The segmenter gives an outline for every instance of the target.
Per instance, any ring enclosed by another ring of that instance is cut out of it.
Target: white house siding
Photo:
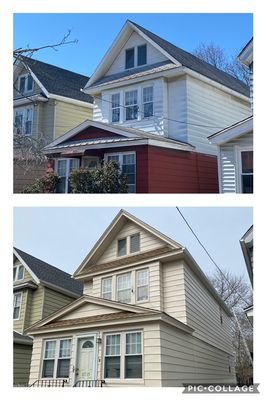
[[[87,281],[83,283],[84,285],[83,290],[83,294],[86,295],[93,295],[93,281],[91,280],[92,281]]]
[[[171,261],[173,262],[164,263],[162,266],[162,283],[163,305],[163,311],[184,323],[188,323],[187,322],[185,295],[184,268],[182,262],[178,261]]]
[[[93,291],[92,295],[96,297],[101,297],[101,282],[104,277],[113,277],[113,283],[112,300],[116,301],[116,279],[117,275],[124,273],[131,272],[131,281],[132,287],[131,304],[135,304],[140,306],[158,310],[162,310],[162,299],[160,285],[161,277],[160,264],[157,260],[155,262],[143,264],[137,268],[125,268],[120,270],[115,273],[111,271],[101,275],[93,278]],[[135,298],[136,290],[136,278],[135,271],[144,268],[148,268],[149,272],[149,297],[148,301],[136,302],[136,296]]]
[[[68,320],[78,318],[89,317],[97,315],[101,315],[120,312],[116,309],[115,308],[105,307],[100,305],[87,303],[87,304],[81,306],[63,317],[59,318],[58,321],[64,320]]]
[[[218,151],[217,146],[209,144],[207,137],[216,132],[237,122],[242,120],[251,115],[249,98],[245,101],[199,80],[192,77],[187,77],[187,123],[192,124],[203,125],[207,127],[201,127],[190,125],[188,125],[188,142],[196,147],[197,152],[217,155]]]
[[[239,162],[237,154],[237,147],[253,147],[253,133],[251,132],[238,138],[221,145],[220,148],[219,161],[220,183],[220,191],[223,193],[237,193],[239,185],[238,179],[239,169]]]
[[[160,247],[165,246],[164,242],[137,225],[132,222],[127,222],[124,226],[119,232],[119,233],[107,248],[102,256],[98,259],[97,264],[107,263],[108,262],[113,261],[117,259],[117,240],[121,238],[125,238],[136,233],[140,233],[140,248],[141,252],[153,250]]]
[[[202,341],[191,335],[186,334],[174,328],[162,323],[160,328],[161,346],[161,359],[162,381],[162,386],[181,386],[186,383],[190,384],[197,383],[235,383],[235,376],[232,356],[225,352]]]
[[[168,60],[164,55],[135,32],[134,31],[125,44],[121,49],[120,53],[119,53],[107,72],[106,75],[110,75],[125,71],[125,50],[142,45],[147,44],[147,63],[148,65]],[[136,52],[135,54],[135,63],[136,61]]]
[[[169,119],[168,124],[168,135],[170,138],[187,142],[187,133],[188,129],[186,123],[181,123],[187,121],[187,82],[185,76],[169,80],[167,84],[168,94],[167,92],[168,106],[166,116]]]
[[[232,348],[230,326],[230,319],[224,311],[223,311],[218,303],[201,282],[185,263],[184,266],[185,290],[187,324],[195,330],[193,334],[196,337],[222,350],[231,354]],[[222,315],[222,323],[221,320],[221,313]]]

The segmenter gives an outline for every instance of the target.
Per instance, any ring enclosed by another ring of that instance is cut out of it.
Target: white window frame
[[[22,302],[23,296],[23,292],[16,292],[15,294],[14,292],[13,299],[13,321],[15,321],[20,320],[21,312]],[[20,300],[19,309],[18,317],[16,318],[14,318],[14,312],[15,302],[15,298],[18,296],[20,296]]]
[[[128,255],[128,250],[127,237],[119,237],[117,240],[117,257],[126,257],[124,256]],[[126,247],[125,254],[121,255],[119,255],[119,241],[122,241],[120,240],[125,240],[126,244]]]
[[[138,87],[136,88],[131,88],[124,91],[124,111],[125,109],[124,119],[126,123],[132,123],[132,121],[137,121],[141,119],[139,109],[140,109],[139,104],[139,92]],[[133,107],[137,107],[137,114],[136,118],[131,119],[127,119],[126,115],[127,111],[128,108],[132,108]],[[136,92],[136,103],[131,103],[133,104],[126,105],[126,94],[129,93],[134,93],[132,92]]]
[[[251,146],[236,146],[236,175],[235,180],[236,178],[236,183],[237,193],[243,193],[242,178],[242,166],[241,153],[245,151],[248,151],[253,152],[253,147]],[[253,173],[253,179],[254,177],[254,171]]]
[[[21,130],[23,131],[18,134],[22,134],[28,136],[32,135],[33,129],[34,110],[33,106],[28,106],[30,107],[23,107],[15,108],[14,111],[14,125],[16,129],[16,119],[17,115],[22,115],[22,125]],[[29,121],[31,121],[31,127],[30,132],[26,132],[26,123]],[[31,119],[27,119],[28,117],[28,112],[30,113]]]
[[[71,337],[61,337],[63,338],[58,338],[44,339],[43,342],[42,356],[40,374],[40,379],[44,380],[59,379],[69,379],[71,375],[71,361],[73,338]],[[57,378],[57,374],[58,360],[60,359],[68,359],[70,360],[68,377],[62,378]],[[44,361],[47,360],[54,360],[53,375],[53,377],[43,377],[43,371]],[[68,357],[59,357],[60,351],[60,341],[64,341],[62,340],[70,340],[70,356]],[[45,358],[45,354],[46,344],[48,342],[56,342],[55,349],[55,357],[53,358]]]
[[[142,86],[141,91],[142,89],[142,94],[141,92],[142,98],[142,117],[144,120],[152,118],[154,118],[154,85],[144,85],[146,86]],[[152,89],[152,101],[148,101],[144,102],[144,89],[147,89],[150,88]],[[152,103],[153,111],[151,116],[144,116],[144,106],[145,104],[149,104]]]
[[[141,247],[140,245],[141,241],[141,237],[140,232],[135,232],[137,233],[131,234],[128,238],[128,253],[131,254],[136,254],[140,252],[141,250],[140,251]],[[137,236],[138,234],[139,240],[139,249],[136,251],[131,251],[131,239],[133,236]]]
[[[34,81],[31,75],[31,74],[27,73],[29,74],[24,74],[19,76],[18,83],[18,88],[19,94],[28,94],[33,93],[34,89]],[[20,83],[22,78],[25,78],[25,89],[24,91],[20,91]],[[30,76],[32,80],[32,89],[29,90],[27,89],[28,85],[28,80]]]
[[[135,166],[134,170],[135,176],[135,190],[131,193],[136,193],[137,180],[137,176],[136,169],[137,163],[136,152],[134,151],[131,151],[127,152],[123,152],[109,153],[105,153],[104,156],[104,162],[108,162],[108,156],[118,156],[118,160],[120,167],[121,171],[122,170],[123,160],[123,156],[126,155],[134,155],[135,161]],[[130,186],[134,186],[131,184],[127,185]]]
[[[111,109],[110,122],[113,124],[117,124],[121,123],[122,119],[122,113],[121,106],[122,102],[121,97],[122,99],[122,94],[119,90],[118,92],[115,92],[111,93],[110,98],[111,105]],[[113,107],[113,102],[112,97],[116,95],[120,96],[119,97],[119,105],[115,107]],[[117,110],[115,109],[119,109],[119,120],[117,121],[113,121],[113,110]]]
[[[60,161],[66,161],[66,177],[65,175],[66,180],[65,189],[64,193],[68,193],[69,186],[70,168],[70,161],[73,160],[79,160],[79,168],[77,169],[80,169],[80,159],[78,158],[59,158],[55,160],[55,172],[58,173],[58,165]]]
[[[113,292],[112,294],[113,288],[113,277],[111,276],[112,277],[108,276],[110,277],[103,277],[101,280],[101,297],[108,300],[108,298],[104,297],[104,294],[109,293],[111,294],[111,296],[109,300],[112,300]],[[111,291],[107,292],[105,292],[103,291],[104,287],[104,281],[105,281],[107,280],[111,281]]]
[[[132,303],[132,289],[133,291],[132,284],[132,273],[130,272],[124,272],[126,273],[117,274],[116,277],[116,301],[120,302],[122,303],[119,299],[119,292],[127,290],[130,290],[130,301],[128,302],[123,302],[123,305],[124,304],[128,304]],[[130,279],[130,286],[125,289],[118,289],[118,281],[120,277],[124,276],[125,275],[129,275]]]
[[[141,44],[137,46],[136,47],[136,67],[140,67],[144,66],[148,64],[148,48],[147,43],[142,43],[144,44]],[[140,47],[144,47],[145,45],[146,49],[146,63],[142,64],[139,64],[138,61],[138,50]]]
[[[126,71],[131,69],[135,67],[136,63],[136,47],[128,47],[130,48],[126,48],[125,51],[125,69]],[[134,56],[133,65],[132,67],[128,67],[127,69],[126,62],[126,57],[127,51],[130,51],[128,50],[133,50]]]
[[[136,282],[135,283],[135,289],[136,303],[140,303],[149,302],[149,286],[150,280],[149,268],[144,268],[136,270],[135,277]],[[139,272],[143,272],[141,271],[147,271],[147,284],[145,285],[139,285],[138,282],[138,276]],[[141,287],[146,287],[147,285],[147,299],[139,300],[138,299],[138,288]]]
[[[12,268],[16,270],[14,280],[12,281],[16,282],[21,281],[24,279],[25,270],[25,267],[22,265],[24,264],[20,264],[15,266]],[[18,279],[19,270],[22,266],[23,270],[23,274],[21,279]]]
[[[130,382],[135,381],[139,382],[144,380],[144,352],[143,350],[144,346],[143,339],[144,335],[142,330],[134,330],[130,331],[126,330],[127,331],[109,332],[109,331],[104,333],[104,350],[103,355],[104,353],[103,368],[103,376],[105,380],[105,381],[109,382],[114,381],[126,381],[124,382],[132,381]],[[125,378],[125,369],[126,347],[126,334],[130,334],[131,333],[140,333],[141,335],[141,353],[135,355],[141,355],[142,359],[142,377],[140,378]],[[107,340],[106,339],[108,335],[120,335],[120,378],[105,378],[105,366],[106,350],[106,346]]]

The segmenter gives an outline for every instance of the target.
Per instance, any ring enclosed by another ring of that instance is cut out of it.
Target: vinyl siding
[[[229,142],[225,143],[220,146],[219,164],[220,180],[221,187],[220,189],[222,193],[238,193],[240,185],[239,178],[240,178],[239,173],[240,173],[239,168],[238,152],[237,147],[249,147],[253,148],[253,132],[249,133]]]
[[[160,332],[161,342],[161,359],[162,381],[162,386],[181,386],[185,383],[220,383],[235,383],[235,377],[233,365],[233,360],[232,356],[200,340],[193,336],[184,333],[176,329],[165,324],[161,324]],[[231,369],[229,373],[229,364]]]
[[[212,134],[245,118],[251,115],[249,98],[245,101],[240,99],[217,88],[215,88],[195,78],[187,77],[187,122],[190,124],[206,125],[212,127],[202,127],[190,125],[188,127],[188,142],[196,147],[197,152],[212,154],[218,154],[217,146],[209,144],[207,137]]]
[[[188,126],[184,123],[180,122],[187,122],[187,81],[184,76],[179,78],[169,80],[167,84],[167,96],[168,102],[167,113],[166,117],[169,118],[168,125],[168,135],[170,138],[187,142],[188,140],[187,133],[188,135]]]
[[[30,326],[41,319],[42,319],[43,301],[44,291],[44,287],[40,285],[36,291],[35,290],[32,296],[30,313],[29,326]]]
[[[42,318],[44,318],[75,300],[75,298],[68,296],[45,287],[44,291],[44,295],[43,312]]]
[[[105,75],[111,75],[116,73],[125,72],[125,50],[142,45],[147,44],[147,65],[148,65],[164,61],[167,61],[167,58],[160,52],[143,38],[135,32],[133,32],[130,37],[127,41],[122,47],[119,53]],[[135,54],[135,67],[137,62],[136,57],[136,51]]]
[[[118,234],[97,262],[97,264],[108,263],[106,262],[117,260],[117,240],[120,238],[124,238],[129,236],[135,233],[140,233],[140,248],[141,252],[149,251],[162,246],[165,245],[163,241],[159,239],[142,228],[131,222],[127,222],[124,227],[120,230],[119,234]]]
[[[24,267],[24,276],[22,280],[17,281],[13,281],[13,286],[19,285],[26,282],[30,281],[34,281],[34,280],[27,270]],[[21,265],[21,264],[18,260],[18,262],[14,264],[14,266],[17,265]]]
[[[23,385],[28,384],[30,371],[31,358],[32,350],[32,346],[30,346],[19,344],[14,344],[13,353],[13,384],[16,385]]]
[[[87,281],[82,284],[84,284],[84,288],[83,293],[85,295],[93,295],[93,281]]]
[[[90,108],[68,103],[61,101],[56,100],[55,105],[55,128],[54,139],[56,139],[71,129],[83,122],[84,120],[93,118],[93,110]]]
[[[197,277],[192,272],[189,267],[184,264],[185,293],[186,305],[187,324],[195,330],[193,334],[196,337],[230,354],[232,353],[232,346],[230,328],[230,319],[220,307],[217,302]],[[220,313],[222,313],[223,323],[221,323],[220,317]]]
[[[27,298],[27,290],[23,290],[15,293],[22,293],[22,299],[20,311],[20,315],[18,320],[13,320],[13,329],[18,332],[23,334],[25,328],[24,326],[24,322],[26,310]]]
[[[54,139],[54,135],[55,113],[55,100],[49,98],[48,102],[39,104],[38,106],[39,108],[39,124],[38,126],[39,136],[43,138],[43,139],[47,144],[53,141]]]
[[[105,307],[100,305],[92,304],[87,304],[83,305],[77,309],[72,311],[63,317],[58,319],[59,320],[68,320],[77,318],[88,317],[97,315],[101,315],[120,312],[118,311],[120,310],[109,308],[111,307]]]

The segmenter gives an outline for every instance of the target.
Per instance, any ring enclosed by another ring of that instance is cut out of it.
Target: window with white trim
[[[135,61],[135,49],[133,48],[129,48],[131,49],[126,49],[125,54],[125,69],[129,69],[134,67]]]
[[[120,122],[120,93],[114,93],[116,94],[112,94],[111,98],[112,112],[112,122],[117,123],[115,122]]]
[[[128,193],[135,193],[136,191],[136,157],[135,153],[117,153],[115,154],[107,154],[106,153],[105,158],[107,162],[114,161],[115,161],[120,164],[121,172],[126,175],[127,183],[127,187]]]
[[[143,359],[142,332],[120,332],[122,333],[108,334],[105,336],[104,379],[143,379],[143,367],[142,369]]]
[[[13,280],[14,282],[23,280],[24,278],[24,272],[25,270],[23,265],[18,265],[13,268]]]
[[[130,253],[132,253],[140,251],[140,233],[136,233],[130,236]]]
[[[147,64],[147,45],[145,44],[137,47],[137,65],[140,66]]]
[[[30,135],[32,134],[33,120],[33,110],[32,106],[27,108],[23,108],[15,109],[14,114],[14,124],[16,129],[16,133],[19,134]]]
[[[112,298],[112,277],[107,277],[109,278],[103,278],[102,281],[102,298],[109,299],[111,300]]]
[[[149,294],[149,271],[146,267],[146,269],[144,269],[136,271],[136,301],[143,301],[148,300]]]
[[[253,151],[251,150],[241,150],[240,153],[240,162],[241,168],[240,172],[241,176],[241,193],[253,193]]]
[[[125,94],[125,99],[126,117],[126,121],[134,120],[138,119],[138,92],[137,90],[134,90],[130,91],[126,91]]]
[[[117,256],[119,257],[123,256],[127,254],[127,238],[121,238],[123,239],[118,239],[117,244]]]
[[[43,355],[42,368],[42,378],[69,378],[69,372],[71,353],[71,339],[56,339],[54,340],[46,340],[44,343]]]
[[[20,313],[22,301],[22,292],[18,292],[20,293],[15,293],[13,297],[13,320],[17,320],[20,319]]]
[[[144,87],[142,97],[143,95],[143,114],[144,118],[152,117],[153,115],[153,87],[151,86],[149,87]]]
[[[117,301],[119,302],[126,303],[130,303],[131,301],[131,289],[132,291],[131,282],[131,273],[125,273],[127,274],[122,274],[117,276],[117,283],[116,287],[117,293]]]
[[[18,87],[20,95],[21,94],[28,94],[32,92],[33,92],[33,80],[31,75],[29,74],[25,75],[21,75],[19,78]]]
[[[57,193],[71,193],[70,178],[69,180],[71,171],[75,169],[79,169],[80,164],[80,160],[77,158],[71,158],[67,159],[57,159],[55,166],[55,170],[58,175],[60,179],[58,184],[57,187]]]

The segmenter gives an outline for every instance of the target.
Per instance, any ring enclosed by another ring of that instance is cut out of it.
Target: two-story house
[[[63,271],[14,247],[13,282],[13,340],[14,348],[13,371],[14,385],[27,385],[29,380],[29,376],[33,341],[31,337],[25,334],[25,330],[31,325],[44,318],[80,297],[83,292],[83,284],[73,279],[70,275]]]
[[[68,173],[71,169],[89,165],[96,167],[100,160],[115,160],[120,163],[122,171],[128,175],[128,191],[139,193],[197,193],[218,192],[217,147],[209,143],[207,136],[236,122],[250,116],[249,97],[249,88],[241,81],[190,54],[135,23],[127,21],[85,86],[83,92],[94,97],[95,107],[93,113],[93,120],[88,120],[66,133],[46,147],[46,153],[55,160],[55,170],[59,172],[63,163],[69,166]]]
[[[64,133],[93,115],[93,101],[91,97],[84,94],[80,91],[84,86],[89,78],[85,76],[28,57],[20,56],[16,61],[14,65],[14,81],[13,96],[14,118],[14,130],[15,134],[20,134],[32,139],[33,144],[41,148],[59,137]],[[33,171],[25,173],[25,169],[19,167],[18,163],[14,163],[14,192],[20,191],[25,184],[29,184],[36,175],[41,176],[45,173],[46,165],[36,166]],[[14,148],[14,157],[20,157],[23,152]]]
[[[235,383],[235,378],[230,329],[230,311],[221,299],[186,248],[122,209],[96,243],[74,274],[74,278],[84,284],[84,295],[69,305],[30,327],[26,332],[34,337],[30,377],[30,384],[37,386],[55,385],[64,379],[66,386],[93,386],[102,381],[107,386],[181,386],[186,383]]]
[[[238,121],[234,124],[210,136],[209,139],[211,143],[217,145],[219,149],[218,163],[219,171],[219,185],[221,193],[253,193],[253,37],[243,49],[238,56],[238,60],[249,68],[250,72],[250,82],[251,86],[250,93],[251,115],[248,117]]]

